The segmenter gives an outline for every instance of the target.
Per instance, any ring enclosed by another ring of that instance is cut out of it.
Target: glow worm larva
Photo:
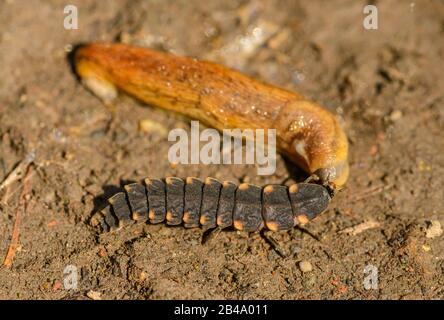
[[[149,104],[178,112],[205,123],[220,130],[227,128],[252,129],[276,129],[278,150],[310,174],[316,174],[323,183],[333,188],[339,188],[344,185],[348,177],[348,144],[346,135],[333,114],[315,103],[305,99],[302,95],[269,85],[251,78],[238,72],[216,64],[185,57],[181,57],[148,49],[121,44],[94,43],[78,47],[73,54],[75,68],[83,83],[102,99],[108,101],[116,97],[118,89],[127,93]]]
[[[263,188],[253,185],[244,183],[238,186],[230,181],[221,182],[209,177],[203,182],[199,179],[190,177],[184,180],[174,177],[169,177],[164,180],[154,179],[145,179],[144,183],[133,183],[125,186],[123,192],[117,193],[108,200],[109,205],[92,216],[90,223],[101,232],[113,231],[136,222],[144,222],[154,224],[164,222],[169,225],[177,225],[182,224],[187,228],[201,227],[205,230],[217,227],[222,228],[233,227],[237,230],[252,232],[266,228],[273,231],[286,230],[290,229],[297,225],[304,224],[318,215],[326,209],[331,199],[328,189],[318,184],[304,183],[295,184],[289,187],[281,185],[268,185]]]

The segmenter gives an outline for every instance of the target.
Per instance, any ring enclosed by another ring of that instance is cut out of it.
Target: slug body
[[[187,228],[201,227],[205,230],[217,227],[222,228],[233,227],[237,230],[253,232],[266,228],[273,231],[288,230],[299,224],[304,224],[318,215],[327,208],[331,198],[327,188],[317,184],[303,183],[295,184],[289,187],[282,185],[269,185],[262,188],[255,185],[244,183],[238,186],[230,181],[221,182],[212,178],[207,178],[204,182],[196,178],[190,177],[185,180],[175,177],[169,177],[164,180],[156,179],[145,179],[144,183],[133,183],[125,186],[123,191],[116,194],[108,199],[109,205],[92,216],[90,224],[101,232],[114,231],[137,222],[156,224],[166,221],[167,225],[182,225]]]
[[[344,185],[348,177],[348,144],[346,135],[333,114],[315,103],[305,99],[302,95],[269,85],[217,64],[122,44],[108,44],[94,43],[78,47],[74,53],[74,62],[76,71],[85,85],[105,101],[113,100],[119,89],[149,104],[177,112],[198,120],[217,129],[276,129],[278,150],[310,174],[316,174],[324,184],[328,184],[335,189]]]

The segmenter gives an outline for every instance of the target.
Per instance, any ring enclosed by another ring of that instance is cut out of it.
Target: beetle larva
[[[116,97],[118,89],[128,93],[149,104],[178,112],[201,121],[219,130],[236,128],[243,129],[276,129],[278,150],[284,154],[308,173],[317,175],[322,183],[328,184],[333,188],[339,188],[344,185],[348,177],[348,144],[346,135],[333,114],[315,103],[308,101],[301,95],[260,82],[238,72],[216,64],[185,57],[181,57],[148,49],[121,44],[92,43],[78,47],[72,54],[76,71],[84,84],[103,100],[108,101]]]
[[[178,225],[182,224],[187,228],[201,227],[205,230],[217,227],[224,228],[232,226],[237,230],[251,232],[258,231],[265,227],[271,231],[288,230],[299,224],[304,224],[317,216],[327,208],[331,198],[329,190],[325,187],[317,184],[305,183],[294,184],[289,187],[282,185],[268,185],[262,188],[255,185],[244,183],[238,186],[232,182],[226,181],[222,183],[215,179],[209,177],[203,182],[197,178],[189,177],[184,181],[176,177],[169,177],[164,180],[146,178],[144,183],[133,183],[125,186],[123,191],[117,193],[108,200],[109,205],[92,216],[90,224],[101,232],[113,231],[136,222],[143,222],[155,224],[165,221],[169,225]]]

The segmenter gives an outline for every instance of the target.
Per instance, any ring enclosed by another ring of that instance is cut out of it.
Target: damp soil
[[[444,58],[444,4],[440,1],[373,1],[378,9],[378,30],[363,29],[365,1],[164,1],[69,1],[78,7],[78,30],[63,29],[65,1],[28,1],[8,0],[0,2],[0,181],[3,185],[0,196],[0,299],[421,299],[444,299],[444,237],[439,231],[444,222],[444,77],[442,73]],[[88,226],[87,220],[105,198],[126,183],[148,177],[180,176],[212,177],[262,185],[268,183],[290,183],[303,178],[295,167],[278,156],[276,174],[269,176],[258,176],[254,165],[170,165],[167,155],[170,144],[165,133],[174,128],[190,129],[190,121],[121,95],[111,111],[79,83],[71,71],[66,55],[77,44],[90,41],[126,42],[221,63],[273,84],[299,92],[320,103],[338,116],[349,136],[351,174],[347,187],[337,195],[326,212],[302,228],[278,233],[249,234],[233,231],[221,232],[202,244],[202,230],[158,225],[139,225],[100,237]],[[73,271],[77,271],[77,288],[70,287]]]

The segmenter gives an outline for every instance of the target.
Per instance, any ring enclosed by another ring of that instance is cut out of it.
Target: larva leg
[[[117,218],[119,227],[120,228],[126,225],[128,225],[134,223],[134,222],[131,217],[131,211],[129,207],[127,202],[125,193],[123,192],[119,192],[110,198],[108,201],[112,206],[113,211]]]
[[[295,184],[289,187],[289,195],[295,219],[295,224],[304,224],[326,210],[331,199],[331,198],[326,188],[320,185],[304,183],[298,183],[300,184]]]
[[[150,223],[155,224],[165,221],[166,209],[166,199],[165,186],[164,182],[158,179],[149,179],[145,179],[145,183],[147,191],[148,202],[149,206],[149,217]]]
[[[197,178],[189,177],[186,180],[185,188],[184,205],[184,211],[183,220],[185,228],[190,228],[199,227],[200,209],[201,207],[203,182]]]
[[[166,206],[167,210],[166,215],[166,220],[168,225],[178,225],[182,223],[184,206],[184,183],[182,179],[174,177],[167,177],[166,180]]]
[[[203,190],[201,211],[200,220],[203,230],[205,230],[216,227],[216,216],[218,207],[220,190],[222,186],[220,182],[215,179],[211,178],[207,178],[204,185]]]
[[[220,192],[219,202],[217,214],[217,224],[220,228],[224,228],[232,226],[233,222],[233,213],[235,201],[235,197],[237,186],[234,182],[224,181],[222,185],[222,188]]]
[[[146,191],[145,187],[141,184],[137,183],[133,183],[131,184],[127,185],[126,184],[124,188],[127,194],[128,200],[131,208],[133,220],[138,221],[148,221],[148,205]]]
[[[259,187],[254,185],[243,183],[236,189],[235,204],[233,214],[233,224],[236,229],[245,231],[250,232],[258,231],[263,228],[264,222],[263,224],[261,199],[262,189]]]
[[[263,217],[267,228],[273,231],[284,230],[290,229],[294,227],[294,221],[292,209],[288,194],[287,186],[277,185],[267,185],[263,190],[263,195],[262,199],[263,203]]]

